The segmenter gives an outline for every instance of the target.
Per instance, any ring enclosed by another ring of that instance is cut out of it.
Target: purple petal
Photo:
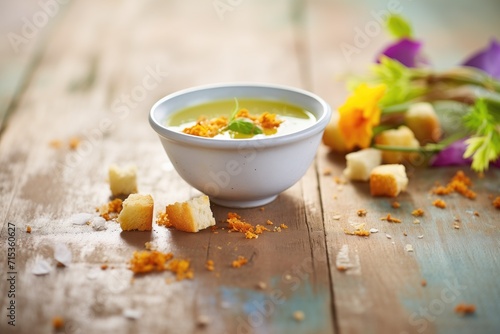
[[[388,57],[398,61],[407,67],[417,67],[423,60],[420,54],[420,50],[422,46],[421,42],[416,41],[404,38],[398,41],[386,48],[377,58],[377,62],[379,62],[381,56],[384,55]]]
[[[466,149],[467,145],[465,142],[468,138],[464,138],[453,143],[444,149],[434,156],[430,163],[430,165],[434,167],[451,166],[456,166],[469,165],[473,162],[471,158],[465,159],[464,160],[463,155]],[[500,168],[500,158],[495,161],[490,163],[490,166]]]
[[[463,156],[467,146],[465,142],[466,138],[453,143],[444,149],[434,156],[431,162],[431,166],[451,166],[470,165],[473,159],[464,159]]]
[[[488,47],[478,52],[465,61],[463,65],[468,66],[474,67],[480,69],[484,71],[496,79],[500,80],[500,43],[494,39],[492,39]]]

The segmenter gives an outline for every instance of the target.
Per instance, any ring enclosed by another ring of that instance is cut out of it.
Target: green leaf
[[[406,38],[412,38],[413,34],[411,25],[400,15],[393,14],[388,17],[386,24],[386,28],[391,35],[397,39]]]
[[[238,118],[233,120],[228,124],[227,129],[236,132],[243,134],[249,135],[254,134],[262,134],[263,132],[261,128],[257,126],[250,120],[246,118]]]

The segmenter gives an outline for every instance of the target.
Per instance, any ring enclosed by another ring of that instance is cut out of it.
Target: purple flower
[[[465,61],[463,65],[468,66],[474,67],[482,70],[490,75],[496,79],[500,80],[500,43],[494,39],[492,39],[488,47],[478,52]]]
[[[449,166],[453,166],[470,165],[472,161],[472,158],[464,159],[463,155],[468,145],[464,142],[468,139],[464,138],[453,143],[444,149],[434,156],[430,163],[431,166],[436,167]],[[491,162],[490,166],[500,167],[500,158],[496,162]]]
[[[377,62],[379,62],[382,55],[384,55],[390,58],[398,61],[407,67],[416,67],[421,64],[426,62],[420,53],[422,43],[420,42],[405,38],[402,39],[387,47],[377,58]]]

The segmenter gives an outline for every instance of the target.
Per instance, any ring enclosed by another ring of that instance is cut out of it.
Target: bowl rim
[[[151,126],[160,137],[176,142],[198,146],[216,148],[231,148],[249,145],[263,147],[281,145],[301,140],[312,136],[324,130],[331,117],[331,107],[323,98],[313,93],[303,89],[284,85],[253,82],[234,82],[230,83],[221,83],[195,86],[177,91],[167,95],[157,101],[152,107],[149,113],[149,122]],[[314,124],[295,132],[282,135],[259,138],[238,139],[238,140],[223,138],[210,138],[200,137],[182,133],[169,129],[160,123],[156,116],[156,112],[159,106],[167,101],[182,95],[193,93],[198,91],[229,88],[239,88],[256,88],[286,91],[306,96],[314,100],[320,104],[323,111],[321,115]]]

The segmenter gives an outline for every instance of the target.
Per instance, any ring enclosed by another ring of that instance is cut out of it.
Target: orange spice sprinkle
[[[100,216],[107,220],[110,220],[117,217],[120,212],[121,212],[122,208],[122,200],[118,198],[117,198],[113,200],[104,205],[99,208],[96,209],[97,212],[99,212]]]
[[[258,235],[250,231],[246,231],[245,234],[245,238],[248,239],[257,239],[258,237]]]
[[[454,308],[455,313],[457,313],[463,316],[468,314],[472,314],[475,313],[476,309],[476,307],[474,304],[470,304],[460,303]]]
[[[371,235],[370,231],[366,230],[362,227],[358,228],[357,228],[353,231],[349,231],[348,229],[344,228],[344,233],[348,235],[362,236],[367,237]]]
[[[166,263],[173,258],[173,253],[164,253],[154,250],[152,251],[135,251],[131,260],[129,269],[132,270],[135,274],[146,273],[154,271],[162,271],[166,270]]]
[[[207,260],[206,264],[205,266],[208,271],[214,271],[214,261],[212,260]]]
[[[496,209],[500,209],[500,196],[499,196],[495,198],[492,203],[493,205]]]
[[[365,217],[367,215],[367,211],[364,209],[360,209],[357,211],[357,215],[360,217]]]
[[[31,226],[28,225],[26,228],[26,233],[31,233],[32,229]]]
[[[424,210],[420,208],[413,210],[411,214],[416,217],[420,217],[424,215]]]
[[[176,274],[176,278],[178,282],[184,279],[191,279],[194,277],[194,273],[190,267],[190,262],[189,260],[181,259],[172,259],[171,261],[167,263],[166,269]]]
[[[465,175],[463,171],[458,171],[448,184],[445,186],[438,186],[432,189],[432,193],[438,195],[447,195],[451,193],[456,192],[467,198],[471,199],[475,199],[477,195],[475,192],[469,189],[472,185],[471,179]]]
[[[396,201],[395,201],[391,203],[391,206],[396,209],[399,208],[400,208],[400,203]]]
[[[384,220],[391,223],[401,223],[401,220],[397,218],[392,217],[390,213],[388,213],[386,217],[379,218],[381,219],[379,220]]]
[[[55,330],[59,330],[63,328],[64,326],[64,319],[60,316],[54,316],[52,320],[52,325]]]
[[[442,209],[446,208],[446,202],[441,199],[437,199],[433,201],[432,205],[434,205],[434,206]]]
[[[239,232],[245,234],[245,238],[250,239],[257,239],[258,235],[263,233],[265,231],[271,231],[263,225],[258,224],[254,226],[248,223],[242,221],[240,216],[236,213],[232,212],[228,212],[228,217],[226,221],[228,224],[229,229],[228,232]],[[268,225],[270,221],[268,219],[267,223]]]
[[[248,260],[243,256],[238,256],[237,260],[232,261],[232,267],[235,268],[239,268],[244,265],[248,263]]]

